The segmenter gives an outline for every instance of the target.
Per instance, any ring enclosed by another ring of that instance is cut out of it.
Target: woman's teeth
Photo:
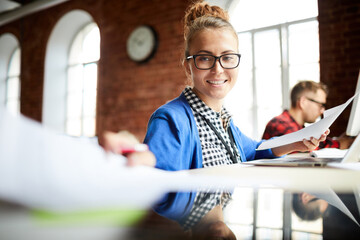
[[[220,81],[212,81],[208,80],[207,82],[212,84],[219,85],[220,85],[226,82],[226,80]]]

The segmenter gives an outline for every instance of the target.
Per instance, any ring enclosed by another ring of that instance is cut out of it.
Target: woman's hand
[[[330,132],[330,130],[328,129],[321,135],[319,139],[317,139],[313,137],[310,138],[310,140],[303,139],[303,141],[301,141],[282,146],[278,147],[272,149],[274,155],[279,156],[290,153],[296,151],[304,152],[311,151],[315,150],[319,145],[320,142],[325,141],[326,138]]]
[[[122,131],[118,133],[109,132],[105,132],[103,136],[103,146],[106,151],[124,155],[127,157],[127,165],[130,166],[142,165],[154,167],[156,163],[156,159],[154,155],[151,151],[147,150],[143,151],[136,151],[129,153],[123,152],[123,149],[128,149],[134,147],[140,143],[133,134],[126,131]]]
[[[151,151],[147,150],[148,151],[140,152],[136,152],[126,155],[128,161],[127,162],[127,166],[133,166],[142,165],[147,166],[154,167],[156,163],[156,159],[154,155]]]

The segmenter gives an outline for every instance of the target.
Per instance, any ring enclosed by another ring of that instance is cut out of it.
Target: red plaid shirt
[[[283,135],[300,130],[300,129],[304,128],[304,126],[300,126],[291,116],[287,110],[285,110],[282,114],[270,120],[266,127],[262,138],[265,139],[269,139],[276,136],[280,136]],[[338,141],[333,139],[329,137],[325,140],[325,141],[320,143],[318,149],[325,148],[339,148],[340,145]]]

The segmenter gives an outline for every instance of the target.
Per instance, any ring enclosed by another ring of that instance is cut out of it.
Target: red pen
[[[120,149],[121,153],[125,155],[126,154],[127,154],[135,152],[141,152],[148,151],[149,148],[148,147],[146,144],[135,144],[137,145],[127,146],[121,146]]]

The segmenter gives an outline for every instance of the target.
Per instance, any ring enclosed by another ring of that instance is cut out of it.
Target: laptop
[[[360,135],[358,135],[354,141],[351,146],[347,151],[343,158],[339,157],[329,158],[323,158],[307,156],[308,157],[299,157],[299,155],[296,157],[292,157],[291,154],[284,158],[266,159],[262,159],[245,162],[241,163],[243,164],[261,166],[275,166],[298,167],[325,167],[329,163],[347,163],[360,162]]]

